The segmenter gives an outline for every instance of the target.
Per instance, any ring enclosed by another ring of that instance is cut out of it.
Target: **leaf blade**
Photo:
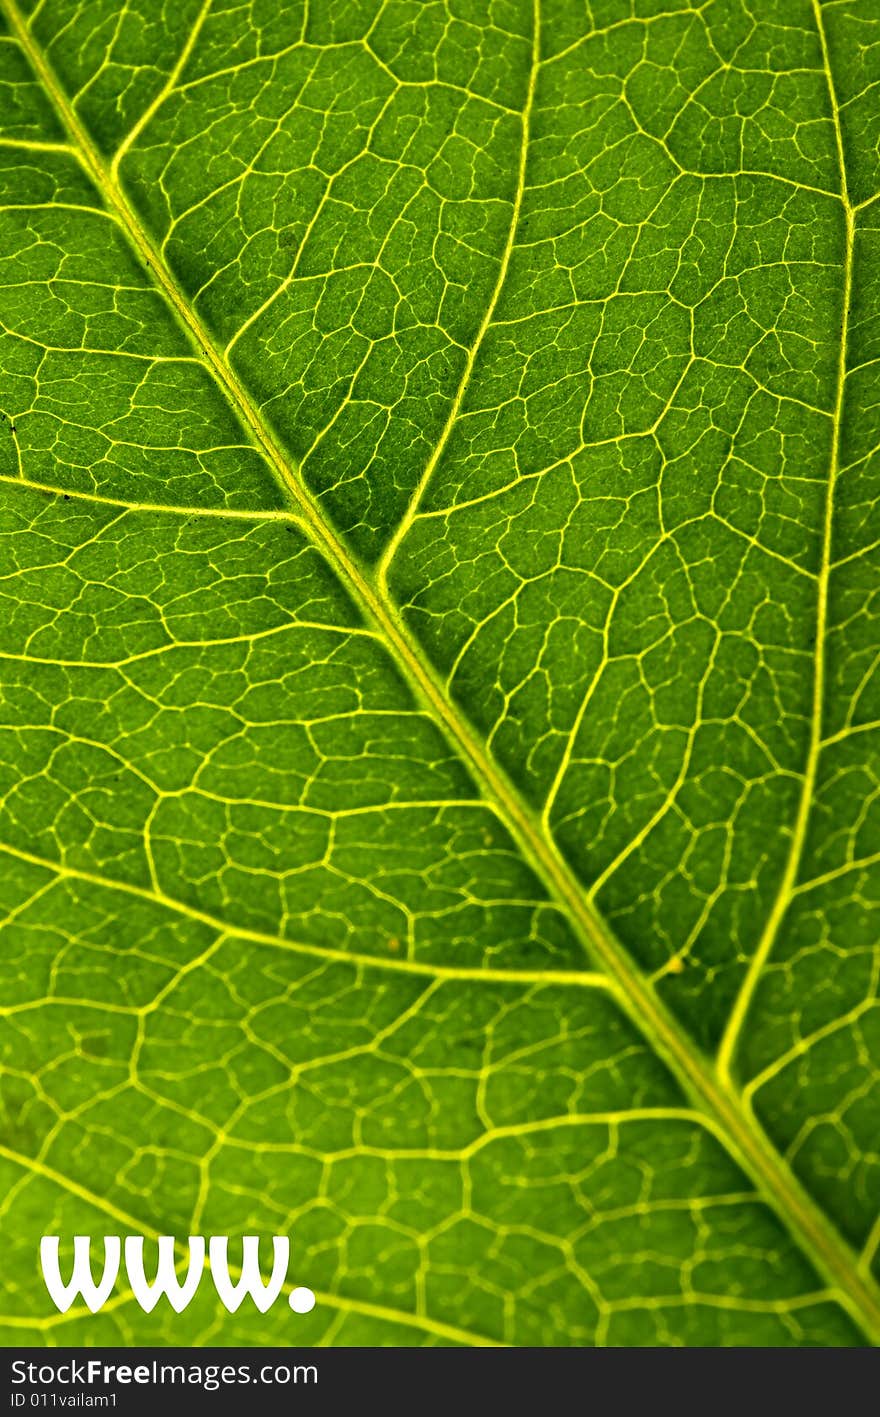
[[[153,270],[166,296],[192,337],[193,348],[203,351],[242,428],[247,429],[275,472],[279,484],[298,497],[298,509],[311,537],[362,607],[368,626],[377,626],[381,640],[390,647],[418,705],[431,711],[457,746],[490,803],[506,817],[523,854],[551,896],[555,895],[617,984],[631,1014],[647,1032],[709,1117],[721,1120],[734,1154],[743,1158],[763,1193],[771,1196],[787,1224],[798,1233],[805,1248],[832,1279],[872,1333],[877,1322],[877,1299],[844,1245],[840,1245],[827,1221],[753,1126],[747,1111],[729,1096],[724,1078],[717,1080],[708,1064],[584,899],[582,885],[536,818],[527,796],[524,800],[505,774],[503,756],[500,764],[488,753],[432,666],[424,662],[421,643],[385,600],[346,543],[326,521],[313,497],[303,497],[301,485],[291,482],[287,451],[217,346],[213,334],[186,301],[121,185],[114,180],[107,162],[56,83],[56,99],[99,187],[107,195],[139,254]],[[476,358],[472,357],[446,425],[451,436]],[[47,85],[55,81],[21,23],[16,25]],[[481,347],[495,308],[494,299],[478,332],[476,350]],[[447,443],[441,439],[435,460],[427,465],[429,477],[438,466]],[[508,263],[502,259],[495,297],[501,294]],[[166,836],[173,841],[183,830],[178,822]],[[510,227],[508,259],[513,248],[515,224]],[[676,370],[673,397],[684,377]],[[218,829],[210,824],[205,829],[209,840]],[[520,158],[521,188],[526,170]],[[402,542],[392,541],[392,556]]]

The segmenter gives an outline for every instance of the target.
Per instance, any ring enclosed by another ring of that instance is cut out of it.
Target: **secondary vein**
[[[833,121],[845,218],[844,282],[829,475],[824,508],[821,556],[816,599],[816,630],[813,663],[813,686],[809,740],[802,784],[788,855],[776,898],[730,1014],[718,1053],[719,1076],[729,1086],[736,1048],[758,983],[776,942],[795,887],[803,854],[823,742],[823,715],[825,691],[825,665],[829,586],[832,564],[832,536],[835,493],[839,472],[853,274],[855,213],[849,199],[840,115],[821,9],[818,0],[813,0],[814,15],[819,35]]]

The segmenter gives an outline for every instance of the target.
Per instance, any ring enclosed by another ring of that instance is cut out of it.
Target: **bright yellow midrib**
[[[621,991],[628,1015],[670,1067],[699,1111],[726,1137],[730,1151],[821,1274],[827,1278],[840,1301],[873,1345],[880,1346],[880,1290],[871,1278],[861,1276],[854,1253],[778,1155],[732,1088],[718,1077],[710,1061],[682,1031],[646,979],[584,899],[584,890],[501,768],[489,758],[467,722],[456,715],[436,675],[393,608],[383,602],[367,575],[324,521],[309,492],[293,478],[289,459],[233,370],[223,360],[207,328],[183,296],[123,190],[103,160],[12,0],[0,0],[0,6],[72,138],[81,160],[197,346],[296,506],[312,537],[388,643],[414,692],[429,708],[466,757],[489,804],[499,809],[526,859],[572,917],[588,954],[597,959]]]

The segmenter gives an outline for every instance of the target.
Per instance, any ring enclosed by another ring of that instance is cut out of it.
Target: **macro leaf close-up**
[[[880,1341],[880,200],[880,5],[868,0],[0,0],[0,1344],[642,1347],[871,1346]],[[290,1236],[290,1284],[314,1291],[313,1309],[224,1307],[206,1284],[184,1311],[144,1310],[123,1280],[99,1312],[53,1304],[39,1267],[41,1236]]]

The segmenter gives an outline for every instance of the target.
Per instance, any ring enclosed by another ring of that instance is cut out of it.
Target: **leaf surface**
[[[871,0],[594,0],[334,0],[3,3],[0,42],[0,654],[0,906],[3,910],[0,1159],[4,1196],[3,1342],[617,1345],[848,1345],[878,1342],[878,945],[877,403],[880,23]],[[123,1290],[99,1316],[55,1314],[35,1267],[40,1234],[292,1234],[295,1274],[319,1294],[312,1314],[222,1312],[204,1289],[183,1316],[145,1315]]]

